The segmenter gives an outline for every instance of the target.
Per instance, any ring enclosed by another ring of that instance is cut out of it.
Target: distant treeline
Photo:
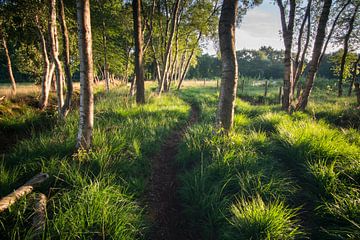
[[[283,79],[283,51],[275,50],[270,47],[262,47],[258,50],[241,50],[237,51],[237,56],[239,72],[240,75],[246,77],[268,79]],[[220,77],[221,71],[221,63],[219,57],[206,54],[198,56],[196,65],[190,68],[187,78],[191,79],[196,78],[200,79],[204,78],[211,79]],[[18,82],[31,82],[40,81],[40,75],[42,66],[34,61],[28,61],[29,66],[27,68],[33,67],[34,71],[22,71],[22,64],[18,63],[18,59],[13,49],[8,49],[12,54],[14,60],[13,69],[15,77]],[[326,54],[323,59],[319,69],[318,76],[325,78],[336,78],[331,69],[333,64],[330,60],[330,57],[336,53],[331,54]],[[6,67],[6,60],[2,50],[0,53],[0,82],[5,83],[9,82]],[[78,76],[78,71],[73,74]],[[73,77],[77,80],[76,76]]]
[[[239,73],[241,76],[254,78],[269,79],[283,79],[283,51],[276,50],[271,47],[262,47],[258,50],[240,50],[236,52],[238,64]],[[220,77],[221,71],[221,62],[219,57],[205,54],[198,57],[198,62],[196,66],[192,67],[189,71],[188,78],[200,78],[198,79],[206,78],[211,79]],[[326,54],[323,59],[319,70],[318,75],[324,78],[336,78],[331,69],[333,64],[329,58],[334,54]]]

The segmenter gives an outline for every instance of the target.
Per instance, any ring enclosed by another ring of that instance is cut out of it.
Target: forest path
[[[150,219],[154,224],[150,234],[150,239],[157,240],[170,240],[191,239],[186,230],[182,228],[184,219],[182,217],[182,207],[178,195],[178,191],[179,183],[178,178],[179,170],[175,162],[179,145],[187,129],[192,125],[198,121],[199,115],[199,110],[196,106],[191,106],[190,117],[186,124],[183,127],[173,130],[165,140],[161,147],[159,152],[152,158],[152,164],[149,195],[150,215]]]

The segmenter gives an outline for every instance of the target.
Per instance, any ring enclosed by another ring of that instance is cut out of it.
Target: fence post
[[[245,80],[246,79],[242,78],[241,91],[243,94],[244,90]]]
[[[265,81],[265,86],[264,97],[266,98],[267,97],[268,89],[268,80]]]

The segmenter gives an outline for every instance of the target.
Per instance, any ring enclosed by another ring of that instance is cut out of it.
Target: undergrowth
[[[156,152],[170,130],[185,124],[190,107],[174,95],[168,94],[158,98],[147,92],[148,97],[146,105],[139,106],[134,103],[134,99],[128,98],[126,89],[115,89],[108,94],[102,94],[96,99],[95,110],[95,120],[93,146],[90,152],[74,151],[78,121],[78,112],[73,112],[67,117],[66,122],[57,122],[51,130],[32,134],[30,138],[22,140],[13,147],[10,153],[5,155],[0,164],[0,195],[4,196],[39,172],[47,172],[51,177],[38,191],[45,193],[48,198],[46,228],[41,237],[47,239],[145,239],[150,223],[146,219],[144,197],[150,174],[150,157]],[[0,215],[0,239],[33,239],[35,232],[31,226],[32,212],[31,196],[14,205],[8,211]]]

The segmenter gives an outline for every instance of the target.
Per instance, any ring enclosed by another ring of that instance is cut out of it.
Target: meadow
[[[0,239],[7,239],[124,239],[150,239],[154,228],[149,197],[153,160],[173,131],[184,130],[173,165],[178,169],[178,185],[176,189],[176,197],[181,206],[179,229],[187,229],[188,239],[360,239],[360,134],[359,130],[360,110],[355,109],[355,97],[337,98],[332,88],[315,87],[308,111],[289,115],[281,111],[278,102],[278,82],[271,83],[265,98],[262,82],[249,80],[242,91],[240,80],[235,112],[234,129],[226,136],[214,126],[218,98],[217,81],[187,81],[181,91],[172,91],[159,98],[153,92],[155,85],[147,83],[146,104],[138,107],[133,98],[128,96],[128,86],[118,86],[106,94],[101,86],[96,88],[95,121],[93,146],[91,152],[75,151],[78,111],[73,109],[65,122],[57,118],[53,110],[43,112],[26,99],[21,101],[8,97],[0,104],[0,130],[2,137],[1,143],[8,143],[7,147],[1,148],[0,167],[0,196],[4,196],[41,171],[50,174],[49,180],[35,191],[44,193],[48,198],[44,231],[39,231],[32,225],[34,193],[22,199],[0,215]],[[189,124],[190,113],[193,108],[197,109],[199,115],[196,122]],[[26,95],[37,98],[36,90]]]

